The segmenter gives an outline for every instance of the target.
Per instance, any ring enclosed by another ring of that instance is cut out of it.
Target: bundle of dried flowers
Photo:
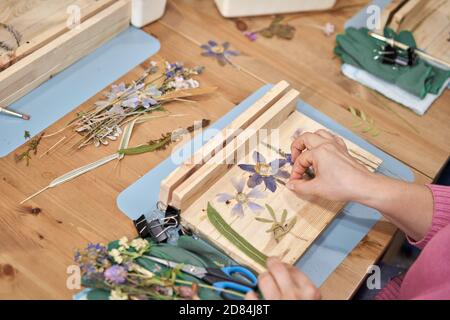
[[[161,300],[199,299],[199,288],[242,296],[240,294],[231,290],[217,288],[198,282],[183,280],[178,269],[166,270],[158,266],[149,271],[149,265],[145,262],[151,261],[146,259],[152,252],[152,245],[149,241],[140,238],[129,240],[124,237],[119,240],[113,242],[107,247],[100,244],[90,244],[83,250],[76,252],[74,259],[79,266],[81,271],[83,285],[92,289],[98,289],[108,293],[109,300],[148,300],[152,299]]]
[[[174,63],[162,62],[158,63],[152,62],[150,66],[138,80],[127,85],[123,83],[112,86],[110,91],[105,94],[106,99],[96,102],[91,110],[78,113],[76,118],[69,123],[83,138],[75,145],[79,148],[92,144],[96,146],[108,145],[110,140],[116,141],[122,132],[122,127],[125,123],[156,110],[162,110],[163,105],[169,102],[209,93],[215,90],[215,87],[199,88],[199,82],[192,77],[202,73],[203,67],[186,68],[180,63]]]

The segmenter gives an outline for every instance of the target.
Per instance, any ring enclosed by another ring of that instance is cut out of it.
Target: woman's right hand
[[[286,186],[299,195],[313,195],[322,197],[330,200],[343,201],[362,201],[365,195],[364,189],[369,183],[373,183],[371,179],[374,175],[358,162],[350,155],[342,138],[336,136],[325,130],[319,130],[314,133],[306,133],[302,134],[292,143],[291,147],[292,159],[294,163],[290,179]],[[313,179],[303,179],[304,174],[309,167],[314,168],[315,176]]]

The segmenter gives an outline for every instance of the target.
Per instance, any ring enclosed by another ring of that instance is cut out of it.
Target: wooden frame
[[[185,164],[163,181],[161,185],[163,200],[171,200],[167,203],[181,210],[181,223],[212,243],[238,262],[248,266],[259,272],[264,271],[264,267],[249,258],[217,231],[208,220],[206,216],[207,203],[211,202],[229,224],[255,247],[266,254],[279,256],[283,261],[294,264],[320,234],[343,208],[345,203],[330,201],[313,197],[299,198],[281,184],[277,193],[269,193],[266,200],[279,214],[286,208],[291,218],[296,216],[298,221],[294,228],[278,243],[266,232],[267,226],[259,222],[255,222],[253,213],[249,212],[242,217],[231,216],[228,204],[213,202],[217,193],[226,192],[230,193],[234,190],[230,181],[232,177],[247,178],[245,173],[236,164],[249,162],[254,150],[263,151],[271,160],[281,156],[260,142],[272,142],[278,136],[281,149],[288,151],[291,141],[290,136],[299,126],[307,131],[315,131],[324,127],[296,111],[296,103],[299,93],[293,89],[287,91],[286,85],[283,81],[235,120],[234,124],[244,124],[250,119],[254,119],[251,123],[232,139],[225,133],[219,134],[220,138],[210,145],[208,144],[196,153],[200,163]],[[346,141],[352,155],[370,170],[375,170],[382,161],[351,142]],[[262,129],[279,129],[264,135],[259,135]],[[218,147],[212,156],[211,150],[213,146]],[[257,117],[255,112],[266,110]],[[188,170],[189,174],[183,175]]]
[[[131,12],[131,4],[129,0],[115,0],[102,3],[97,9],[84,17],[84,21],[77,27],[73,29],[58,30],[54,28],[40,36],[40,43],[29,44],[17,50],[21,59],[0,73],[0,105],[9,105],[23,96],[56,74],[99,47],[104,43],[127,28],[130,22]]]

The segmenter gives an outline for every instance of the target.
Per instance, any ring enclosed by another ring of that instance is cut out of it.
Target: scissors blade
[[[199,267],[191,265],[167,260],[150,256],[146,256],[148,259],[166,266],[173,268],[181,266],[181,271],[192,275],[193,276],[201,278],[207,273],[206,269],[202,267]]]
[[[146,256],[146,258],[153,261],[169,267],[172,268],[174,268],[182,264],[175,262],[163,259],[150,256]]]

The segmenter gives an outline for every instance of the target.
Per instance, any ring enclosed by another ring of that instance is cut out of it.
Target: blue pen
[[[240,293],[245,294],[253,290],[257,287],[257,277],[247,268],[240,266],[230,266],[219,268],[207,268],[184,264],[154,257],[146,256],[146,258],[171,268],[182,266],[181,271],[202,280],[218,289],[218,291],[225,299],[230,297],[227,295],[223,295],[220,289],[232,290]],[[234,278],[233,275],[238,275],[247,280],[242,280]]]

